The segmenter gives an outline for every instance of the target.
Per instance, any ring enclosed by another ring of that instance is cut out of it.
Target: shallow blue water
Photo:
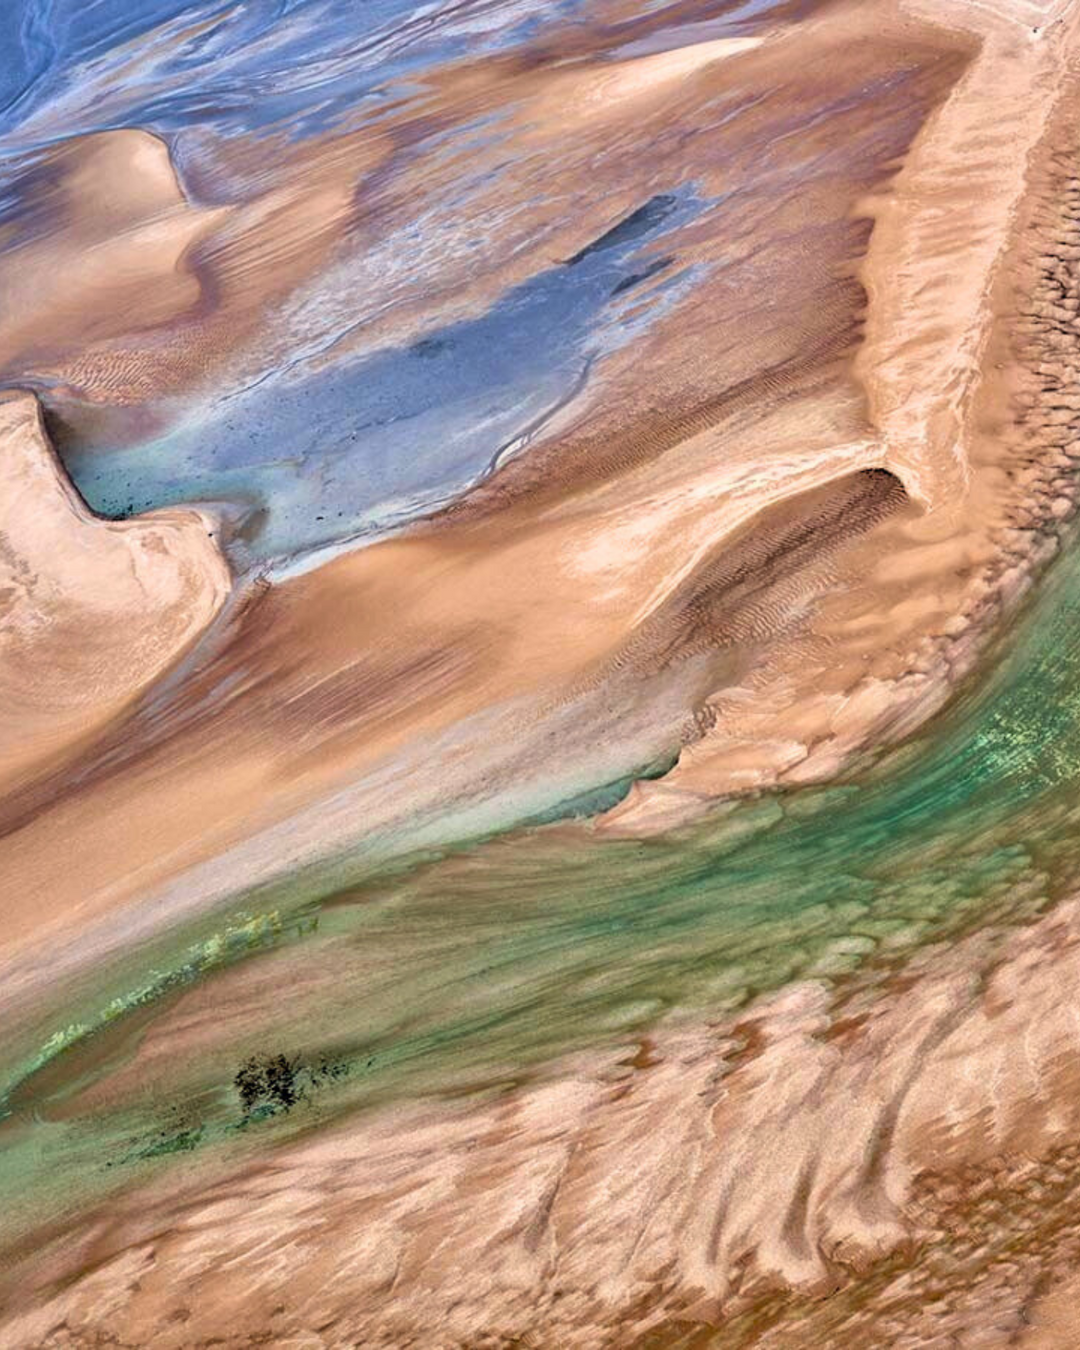
[[[5,32],[10,36],[0,68],[0,156],[60,137],[120,126],[138,126],[170,134],[197,125],[226,137],[278,125],[294,137],[315,134],[362,108],[377,88],[431,63],[512,45],[573,10],[576,0],[547,4],[508,4],[497,1],[360,0],[359,4],[332,0],[110,0],[12,0],[6,8]]]
[[[373,245],[344,236],[327,272],[296,300],[301,316],[275,315],[288,332],[290,359],[238,353],[247,375],[224,374],[183,400],[152,399],[154,430],[134,442],[80,425],[59,437],[64,461],[88,504],[105,515],[122,517],[164,505],[199,502],[225,507],[228,547],[241,570],[391,527],[443,502],[528,445],[551,415],[582,390],[597,357],[625,344],[697,282],[696,270],[679,260],[675,234],[688,220],[720,204],[698,200],[680,168],[668,182],[642,181],[639,207],[572,259],[537,258],[533,275],[474,319],[442,325],[433,305],[423,339],[408,346],[338,356],[337,347],[380,313],[378,267],[352,272],[353,254]],[[423,121],[424,73],[500,50],[544,54],[545,35],[595,22],[605,37],[639,31],[632,11],[610,30],[578,0],[541,4],[531,0],[177,0],[14,0],[8,10],[9,58],[0,65],[0,224],[13,223],[17,242],[50,233],[54,201],[41,187],[38,158],[59,140],[109,128],[139,127],[163,136],[189,197],[197,204],[241,202],[275,182],[282,139],[311,138],[378,118],[390,104],[418,109],[397,155],[456,155],[464,178],[439,204],[437,221],[388,224],[384,245],[406,270],[421,247],[426,268],[444,243],[481,267],[493,225],[482,218],[484,180],[514,162],[514,147],[472,180],[468,145],[500,134],[490,111],[448,127]],[[642,3],[636,12],[667,44],[699,39],[700,8]],[[776,9],[776,0],[728,0],[705,17],[709,32],[746,32]],[[32,364],[13,373],[49,401],[54,385],[47,354],[40,374]],[[143,341],[135,312],[132,347],[137,357]],[[722,116],[737,117],[738,97]]]
[[[95,447],[67,453],[68,467],[91,507],[108,516],[126,515],[168,503],[228,500],[254,519],[235,555],[241,561],[266,561],[414,515],[461,490],[542,427],[543,422],[581,387],[595,354],[621,341],[626,310],[647,280],[662,291],[669,277],[678,280],[679,266],[657,242],[708,206],[686,189],[656,195],[573,258],[564,260],[509,292],[481,317],[439,328],[411,345],[386,350],[315,373],[289,369],[272,372],[248,389],[210,404],[169,434],[119,451]]]

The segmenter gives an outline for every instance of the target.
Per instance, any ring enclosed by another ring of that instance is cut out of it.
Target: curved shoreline
[[[0,861],[12,895],[2,997],[12,1042],[47,999],[89,999],[125,948],[146,964],[169,926],[357,841],[431,846],[500,825],[683,737],[680,766],[603,818],[551,834],[486,881],[482,857],[338,897],[321,946],[228,965],[226,927],[188,985],[134,981],[131,1037],[30,1084],[11,1129],[12,1190],[53,1165],[67,1211],[41,1213],[5,1247],[5,1335],[58,1350],[105,1338],[170,1347],[265,1340],[333,1346],[604,1346],[897,1346],[985,1329],[986,1303],[1017,1338],[1045,1282],[1076,1260],[1080,925],[1067,721],[1080,715],[1056,683],[1032,693],[1061,704],[1016,766],[1009,706],[992,711],[991,773],[977,725],[893,801],[880,782],[760,806],[787,825],[770,849],[671,835],[685,862],[607,836],[657,833],[698,817],[727,792],[828,780],[927,720],[1001,632],[1074,514],[1080,437],[1080,141],[1060,124],[1080,101],[1072,73],[1079,17],[1064,10],[1056,37],[1034,44],[1007,5],[950,8],[982,37],[978,55],[926,23],[941,7],[887,8],[877,78],[894,75],[893,123],[814,184],[816,218],[802,200],[809,150],[831,155],[836,128],[793,160],[795,185],[773,182],[780,222],[741,238],[745,283],[759,247],[792,313],[770,318],[773,295],[739,290],[756,317],[737,327],[721,281],[648,337],[673,351],[653,389],[637,390],[648,343],[606,368],[608,407],[580,409],[538,455],[510,461],[466,501],[409,532],[217,606],[219,627],[157,701],[156,672],[126,688],[70,780],[33,776],[8,801]],[[232,1122],[225,1148],[200,1150],[205,1120],[222,1120],[236,1051],[272,1032],[362,1066],[336,1107],[275,1134],[274,1120]],[[388,1106],[347,1114],[377,1056],[454,1049],[459,1021],[471,1030],[478,1066]],[[838,5],[807,22],[806,48],[818,61],[849,48],[851,86],[874,49],[877,9]],[[876,180],[888,146],[911,155],[874,227],[829,213],[839,189]],[[563,89],[595,91],[589,118],[609,116],[595,69],[529,76],[530,107],[555,119]],[[736,215],[720,239],[691,220],[679,240],[688,266],[712,264],[739,234]],[[786,69],[781,36],[718,63],[768,82]],[[675,58],[615,72],[614,93],[659,97]],[[851,268],[870,232],[868,340],[854,357],[860,317]],[[533,1064],[501,1030],[553,1044],[545,1014],[576,1051]],[[130,1156],[151,1164],[99,1206],[92,1200],[105,1168]],[[1002,164],[1004,106],[1024,115],[1029,161]],[[714,63],[698,50],[670,98],[699,97]],[[949,220],[947,187],[979,151],[962,212]],[[755,970],[802,943],[776,993]],[[595,870],[555,867],[561,843],[586,850]],[[789,243],[805,213],[817,224],[806,256]],[[805,98],[832,96],[807,57]],[[932,279],[971,243],[970,272]],[[144,517],[110,531],[130,541],[155,523]],[[643,874],[625,909],[607,892]],[[901,285],[887,292],[883,268],[903,258]],[[143,1153],[130,1127],[161,1131]],[[668,913],[654,893],[672,870]]]
[[[672,632],[655,650],[656,673],[674,672],[669,696],[649,689],[628,723],[643,746],[611,769],[611,779],[655,758],[680,736],[691,743],[671,775],[635,788],[627,802],[591,828],[601,833],[650,832],[695,818],[724,792],[833,777],[871,744],[907,733],[933,712],[975,657],[974,627],[948,639],[946,650],[897,651],[893,604],[906,604],[911,578],[883,583],[881,613],[842,651],[830,605],[873,592],[874,569],[905,554],[918,558],[928,520],[909,511],[809,568],[803,590],[783,584],[744,624],[735,680],[720,688],[671,657],[686,644],[680,626],[700,622],[691,610],[676,616],[678,595],[707,587],[706,561],[741,542],[757,521],[809,489],[827,492],[844,474],[880,467],[884,452],[872,438],[836,445],[840,370],[825,364],[825,373],[793,383],[795,413],[740,414],[751,432],[745,463],[716,466],[717,452],[737,442],[739,417],[690,434],[596,487],[565,491],[564,499],[491,511],[453,510],[406,534],[244,599],[212,649],[202,651],[166,705],[142,707],[95,748],[67,786],[59,776],[9,800],[4,855],[10,876],[35,876],[55,897],[54,926],[65,927],[70,885],[38,850],[60,820],[72,839],[86,839],[86,874],[77,902],[87,940],[105,917],[109,927],[163,920],[181,905],[216,903],[274,875],[356,838],[349,801],[363,802],[367,832],[391,820],[372,792],[399,765],[397,818],[432,809],[419,765],[441,745],[472,734],[552,747],[545,727],[573,724],[575,699],[599,690],[665,613]],[[130,848],[96,806],[98,790],[133,803],[154,822],[156,849],[129,857],[125,875],[117,877],[111,855]],[[482,755],[456,791],[522,792],[510,759]],[[955,628],[957,604],[933,593],[948,570],[938,559],[919,582]],[[754,447],[792,437],[801,458],[761,461]],[[844,686],[868,653],[895,667]],[[216,768],[218,736],[237,747],[223,771]],[[240,679],[251,687],[242,704],[219,695]],[[401,671],[420,672],[423,694],[419,708]],[[713,656],[731,681],[731,638]],[[499,501],[501,473],[472,496]],[[925,627],[917,607],[904,621],[914,641]],[[1001,591],[1016,596],[1022,588],[1016,574],[1006,574]],[[506,467],[530,480],[531,455]],[[560,629],[572,636],[564,651],[552,641]],[[64,931],[63,945],[78,948],[81,934]],[[53,938],[43,931],[35,945],[51,951]],[[769,44],[742,59],[761,60]]]
[[[896,566],[896,548],[910,552],[917,570],[921,535],[934,570],[915,574],[923,587],[947,588],[949,566],[972,573],[926,621],[884,629],[877,650],[894,649],[896,673],[830,686],[830,671],[817,670],[811,687],[800,686],[798,674],[773,679],[759,719],[745,713],[749,691],[717,691],[708,701],[706,729],[665,779],[643,785],[597,824],[602,833],[632,836],[693,820],[729,794],[824,781],[843,775],[924,725],[968,676],[1058,548],[1058,533],[1075,513],[1080,437],[1068,454],[1066,423],[1052,406],[1035,426],[1052,387],[1043,376],[1050,358],[1062,373],[1080,342],[1067,324],[1048,334],[1045,294],[1052,284],[1069,305],[1077,293],[1076,176],[1080,152],[1067,119],[1080,99],[1064,30],[1056,75],[1046,47],[1033,48],[1043,61],[1044,113],[1028,108],[1035,134],[1004,222],[992,195],[973,185],[968,196],[979,223],[967,226],[998,259],[989,270],[977,260],[966,279],[979,288],[967,309],[942,298],[949,253],[966,228],[951,217],[937,244],[918,238],[918,229],[938,230],[941,210],[919,184],[921,152],[933,178],[947,182],[964,168],[940,162],[936,145],[955,99],[962,132],[956,154],[966,157],[966,139],[981,139],[983,124],[965,102],[966,85],[973,84],[984,104],[1002,99],[997,73],[1022,35],[998,31],[991,20],[978,56],[947,104],[934,115],[894,184],[866,207],[877,217],[863,273],[869,294],[869,330],[854,365],[869,390],[881,464],[895,470],[922,511],[915,542],[903,539],[878,542]],[[950,377],[918,335],[937,324],[942,304],[949,318],[935,338],[952,354],[949,321],[967,321],[972,353]],[[850,568],[872,587],[879,558],[863,548]],[[1015,121],[1001,115],[998,130],[1012,153]],[[947,393],[920,394],[914,414],[904,383]],[[893,279],[897,272],[919,299],[909,304]],[[813,627],[827,639],[831,622],[824,616]],[[935,21],[947,23],[949,15],[935,10]]]

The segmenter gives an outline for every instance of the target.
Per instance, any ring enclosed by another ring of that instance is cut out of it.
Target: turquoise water
[[[412,862],[323,894],[284,887],[245,899],[250,918],[234,919],[149,974],[127,970],[121,987],[65,1043],[61,1026],[10,1100],[8,1181],[20,1192],[77,1168],[83,1185],[112,1185],[145,1167],[184,1166],[206,1150],[252,1146],[387,1100],[430,1093],[495,1090],[539,1072],[569,1050],[632,1041],[664,1020],[719,1014],[793,978],[827,978],[970,926],[1022,919],[1075,886],[1080,873],[1080,554],[1073,546],[1050,572],[1038,597],[994,654],[989,678],[971,682],[921,736],[849,784],[765,796],[725,809],[700,826],[653,841],[605,841],[566,823],[525,830]],[[290,1057],[304,1086],[304,1109],[243,1118],[231,1080],[246,1056],[280,1053]],[[179,998],[187,1016],[213,1009],[213,1033],[182,1054],[152,1058],[125,1077],[138,1047],[167,1032]],[[111,1080],[109,1097],[81,1098]]]
[[[343,864],[268,887],[51,993],[55,1007],[0,1047],[0,1204],[40,1216],[132,1180],[145,1167],[190,1166],[194,1158],[283,1136],[383,1102],[425,1093],[489,1091],[549,1069],[572,1050],[628,1042],[666,1020],[720,1015],[793,978],[829,978],[969,926],[1026,916],[1078,884],[1080,555],[1069,549],[986,669],[918,739],[851,781],[724,806],[698,827],[649,841],[611,841],[558,821],[407,860],[376,874]],[[732,200],[704,201],[684,171],[641,188],[642,204],[571,257],[553,257],[479,316],[445,322],[423,340],[314,374],[254,383],[224,414],[83,464],[76,476],[93,504],[118,515],[193,495],[248,496],[268,519],[251,552],[263,559],[351,534],[377,513],[440,497],[481,472],[578,387],[605,322],[629,341],[627,315],[650,276],[657,306],[694,272],[678,260],[671,232],[714,210],[716,226],[738,233],[738,173],[759,202],[847,191],[831,152],[808,161],[785,130],[793,159],[776,153],[775,121],[730,169]],[[480,1],[464,6],[377,0],[359,12],[321,0],[282,0],[256,7],[219,2],[19,0],[12,12],[15,54],[0,78],[0,169],[22,172],[54,139],[119,125],[142,125],[165,137],[182,177],[200,157],[221,201],[256,190],[271,129],[301,138],[381,116],[375,95],[459,54],[504,50],[579,12],[574,4],[516,9]],[[250,1056],[286,1056],[305,1089],[304,1109],[244,1115],[232,1079]],[[882,133],[868,117],[864,129],[839,121],[836,142],[871,175]],[[895,117],[890,163],[923,116],[901,100],[887,116],[884,83],[873,94],[882,126]],[[320,320],[317,350],[357,323],[351,293]],[[771,7],[749,0],[709,19],[741,33]],[[251,147],[251,184],[233,180],[245,157],[213,156],[208,147],[240,138]],[[864,106],[864,86],[839,90],[830,117]],[[0,220],[20,219],[20,195],[0,182]],[[178,1035],[181,1017],[200,1018],[197,1044]],[[715,125],[727,124],[744,105],[734,93]],[[439,452],[427,461],[415,449],[429,441]],[[672,37],[649,31],[650,51]]]
[[[31,1027],[10,1028],[0,1047],[0,1206],[9,1240],[154,1175],[214,1166],[393,1102],[498,1093],[559,1070],[569,1053],[626,1048],[663,1025],[722,1018],[784,983],[886,969],[925,943],[1028,919],[1080,880],[1080,553],[1073,543],[985,666],[923,734],[850,781],[725,805],[698,826],[648,841],[609,841],[564,818],[373,868],[345,861],[260,889],[69,984],[57,980]],[[571,257],[552,257],[478,316],[442,320],[421,340],[306,371],[299,360],[127,449],[72,449],[67,462],[92,505],[117,516],[192,497],[230,500],[264,521],[232,559],[242,567],[396,522],[454,492],[525,443],[581,388],[597,355],[624,341],[700,280],[674,233],[710,213],[720,234],[750,227],[665,162],[664,177],[642,184],[642,204]],[[375,0],[359,8],[318,0],[227,1],[15,0],[12,57],[0,80],[0,222],[21,220],[20,195],[7,180],[53,142],[81,132],[137,124],[164,136],[182,179],[199,165],[206,202],[240,200],[260,190],[276,137],[316,137],[388,118],[387,104],[451,60],[523,47],[585,7]],[[846,157],[870,166],[891,116],[890,165],[924,114],[862,87],[839,90],[830,117],[868,106],[865,135],[838,119],[835,148],[812,159],[768,127],[727,173],[744,175],[750,202],[844,198]],[[311,348],[321,356],[380,302],[333,275]],[[689,29],[658,29],[622,56],[750,28],[772,4],[746,0]],[[249,1063],[287,1065],[290,1094],[244,1103],[235,1079]],[[460,149],[499,130],[483,120],[459,126]],[[607,791],[563,804],[562,817],[597,809]],[[744,107],[734,94],[709,114],[725,124]],[[221,153],[232,141],[263,149],[246,155]],[[730,278],[738,290],[769,257]],[[470,226],[467,198],[446,207]],[[725,143],[705,154],[729,162]],[[399,251],[412,256],[411,224]]]

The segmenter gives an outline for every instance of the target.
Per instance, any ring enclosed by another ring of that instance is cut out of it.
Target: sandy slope
[[[1070,261],[1073,196],[1055,149],[1074,150],[1069,124],[1076,97],[1076,15],[1068,4],[1033,6],[912,5],[901,10],[976,36],[980,46],[962,78],[926,124],[887,190],[861,203],[876,222],[860,272],[868,298],[865,335],[853,368],[867,394],[874,456],[899,476],[921,511],[918,519],[888,527],[857,554],[860,584],[829,602],[810,626],[804,649],[789,663],[781,656],[753,689],[718,690],[711,701],[715,727],[689,749],[662,785],[643,785],[607,823],[613,831],[644,830],[692,816],[711,795],[779,781],[802,782],[832,776],[864,746],[903,733],[933,710],[974,659],[979,633],[1020,590],[1031,555],[1052,556],[1053,544],[1032,531],[1072,512],[1059,439],[1016,427],[1020,388],[1037,401],[1055,338],[1033,343],[1018,337],[1019,320],[1041,307],[1035,296],[1048,259]],[[1067,327],[1060,341],[1075,341]]]
[[[3,676],[21,704],[15,770],[26,780],[6,799],[0,863],[12,894],[48,896],[8,917],[6,999],[32,1000],[62,972],[195,907],[373,829],[513,789],[527,766],[565,775],[606,703],[626,696],[603,736],[669,734],[688,743],[666,782],[639,788],[604,828],[646,832],[695,812],[725,790],[830,775],[868,743],[915,726],[973,661],[981,631],[1020,595],[1068,513],[1077,393],[1076,17],[1068,5],[828,6],[799,32],[672,73],[670,61],[603,77],[674,134],[709,108],[713,79],[776,82],[800,53],[799,95],[812,107],[845,72],[855,87],[870,64],[881,83],[853,113],[840,172],[804,190],[806,164],[837,149],[810,133],[766,202],[735,203],[722,240],[688,226],[679,243],[690,262],[731,264],[636,347],[612,357],[580,406],[458,508],[412,532],[244,595],[176,685],[111,725],[70,771],[29,781],[24,769],[116,714],[169,664],[221,605],[226,573],[197,516],[110,526],[87,520],[59,485],[26,401],[11,403],[7,436],[59,530],[21,575],[57,576],[58,621]],[[729,1318],[729,1344],[882,1345],[983,1334],[988,1304],[1006,1336],[1043,1294],[1043,1269],[1074,1261],[1076,906],[1069,904],[999,952],[992,934],[919,958],[894,982],[792,988],[733,1025],[701,1026],[642,1047],[639,1062],[590,1057],[553,1069],[546,1086],[436,1115],[420,1104],[284,1150],[245,1171],[165,1180],[16,1267],[15,1343],[78,1344],[100,1331],[134,1344],[188,1345],[221,1332],[318,1345],[507,1344],[531,1334],[542,1345],[664,1344]],[[523,136],[543,136],[544,73],[527,75]],[[502,71],[447,74],[482,110]],[[113,659],[144,613],[143,661]],[[16,512],[6,527],[24,557],[38,544]],[[72,521],[107,587],[72,554]],[[926,1258],[910,1272],[888,1262],[914,1242]],[[776,140],[780,129],[761,112],[745,133]],[[702,168],[704,187],[718,191],[731,163]],[[871,144],[855,134],[876,110],[885,129]],[[608,139],[617,103],[591,109]],[[581,175],[596,153],[583,115]],[[996,1160],[1006,1143],[1028,1166]]]
[[[825,14],[740,50],[694,43],[689,55],[589,56],[521,72],[500,63],[448,68],[441,99],[475,116],[508,99],[522,144],[548,138],[490,191],[538,202],[559,230],[535,216],[501,235],[490,272],[476,282],[450,249],[448,269],[467,307],[520,268],[520,230],[539,230],[543,260],[572,257],[640,198],[642,177],[681,155],[701,197],[731,196],[720,219],[693,220],[675,237],[684,266],[700,269],[701,284],[651,326],[643,342],[614,350],[544,444],[511,461],[476,494],[426,527],[244,595],[181,684],[116,728],[77,767],[8,796],[0,864],[17,889],[33,879],[51,895],[48,916],[10,929],[11,946],[61,930],[73,941],[72,909],[93,918],[177,886],[188,903],[205,902],[297,860],[354,841],[366,826],[400,824],[442,800],[514,788],[509,768],[493,777],[489,747],[541,745],[531,761],[553,780],[577,781],[570,734],[550,735],[553,714],[588,731],[597,713],[579,700],[636,670],[641,693],[625,692],[625,760],[613,778],[690,739],[707,695],[735,673],[741,682],[778,661],[819,598],[854,573],[837,554],[852,544],[828,530],[818,559],[802,544],[790,567],[773,548],[742,623],[730,628],[721,564],[729,541],[737,558],[769,513],[814,491],[842,507],[856,474],[883,462],[850,362],[863,296],[851,273],[869,234],[854,206],[889,174],[923,120],[963,71],[968,48],[925,27],[885,26],[861,11]],[[236,213],[199,244],[198,256],[228,296],[231,278],[252,297],[269,274],[257,206],[249,234]],[[476,761],[457,755],[383,793],[378,810],[327,809],[332,796],[394,771],[395,755],[423,763],[435,736],[464,736],[472,716],[489,719]],[[631,133],[608,153],[611,193],[595,193],[596,157],[610,144],[623,104],[599,104],[565,145],[552,91],[574,82],[573,108],[593,109],[583,91],[614,82],[632,89]],[[852,536],[880,518],[882,501],[868,501],[849,518]],[[82,863],[78,883],[51,843],[59,836]],[[388,297],[407,310],[407,281],[389,272]],[[563,193],[587,189],[590,208],[565,212]],[[887,489],[887,512],[910,523],[914,512]],[[830,119],[817,117],[841,85],[847,93]],[[118,368],[123,379],[147,375],[140,358]],[[143,828],[134,838],[126,825],[136,805]],[[447,169],[437,163],[428,192],[437,190]],[[685,133],[704,123],[704,146]],[[336,144],[323,165],[345,163]],[[717,99],[738,121],[715,115]]]
[[[553,1066],[540,1083],[478,1103],[401,1106],[250,1162],[163,1179],[110,1204],[75,1230],[35,1235],[6,1272],[11,1311],[4,1332],[16,1344],[80,1347],[104,1330],[124,1344],[188,1348],[214,1336],[231,1348],[260,1335],[282,1344],[440,1349],[464,1345],[853,1347],[1023,1344],[1025,1328],[1044,1326],[1042,1344],[1067,1349],[1072,1322],[1048,1297],[1080,1257],[1076,1132],[1080,1119],[1073,992],[1080,977],[1080,904],[1073,899],[1027,930],[991,929],[918,955],[898,973],[872,967],[847,981],[795,985],[738,1016]],[[165,1027],[128,1071],[135,1076],[179,1048]]]
[[[431,525],[243,595],[180,683],[112,729],[77,765],[8,794],[0,863],[17,893],[48,892],[49,909],[10,917],[8,954],[49,951],[53,970],[59,932],[72,960],[101,951],[71,924],[128,911],[135,931],[371,834],[500,793],[511,803],[522,781],[579,782],[604,690],[617,691],[625,758],[611,778],[684,742],[680,763],[662,784],[641,784],[602,828],[646,832],[689,817],[719,792],[830,775],[864,745],[901,732],[936,708],[973,657],[980,628],[1023,589],[1024,567],[1053,545],[1033,528],[1061,517],[1067,460],[1042,429],[1014,429],[1013,391],[1031,380],[1046,344],[1021,349],[1011,323],[1056,247],[1069,209],[1024,219],[1059,188],[1051,155],[1068,126],[1072,30],[1064,20],[1045,41],[983,9],[948,12],[965,33],[931,29],[904,10],[828,9],[795,32],[714,59],[710,46],[672,76],[670,59],[629,58],[635,100],[662,95],[664,125],[698,117],[714,93],[707,81],[788,82],[796,47],[803,58],[787,95],[815,108],[845,76],[853,87],[839,162],[831,122],[784,140],[764,170],[756,156],[796,110],[753,106],[741,125],[751,182],[772,195],[765,219],[753,194],[730,202],[722,235],[690,223],[678,238],[688,261],[724,265],[635,345],[612,354],[564,425]],[[877,225],[861,268],[869,290],[867,336],[852,366],[863,294],[850,273],[869,232],[854,215],[875,183]],[[177,190],[154,150],[155,182],[109,209],[137,212]],[[910,495],[855,492],[852,474],[890,464]],[[846,532],[783,533],[857,501]],[[733,172],[731,145],[722,159],[700,189],[720,191]],[[744,312],[760,276],[784,302]],[[910,157],[887,192],[879,186],[914,136]],[[527,136],[541,134],[529,93],[522,118]],[[830,166],[820,181],[806,173],[808,155]],[[1035,477],[1017,478],[1012,464],[1032,459]],[[943,193],[958,183],[955,209],[943,215]],[[1004,136],[1022,138],[1025,154],[1005,153]],[[431,745],[473,744],[446,757]],[[858,81],[874,68],[881,88]],[[996,117],[1006,97],[1016,117]]]
[[[89,739],[164,674],[208,627],[232,587],[228,569],[213,539],[214,521],[194,510],[159,511],[128,522],[106,522],[92,516],[73,490],[44,433],[38,405],[31,395],[9,394],[0,399],[0,598],[0,779],[6,792]]]

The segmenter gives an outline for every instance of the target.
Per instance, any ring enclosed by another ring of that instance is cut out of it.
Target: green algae
[[[915,946],[973,928],[1021,922],[1080,884],[1080,556],[1070,550],[1047,576],[1040,594],[992,655],[990,676],[969,682],[919,737],[849,783],[763,796],[720,811],[695,827],[650,840],[608,840],[556,825],[525,829],[469,847],[432,852],[351,884],[339,874],[320,891],[315,880],[265,893],[261,914],[210,934],[71,1025],[51,1034],[15,1076],[22,1093],[32,1094],[43,1070],[138,1007],[144,1011],[182,987],[185,999],[245,1010],[242,1020],[223,1013],[212,1044],[133,1085],[108,1111],[83,1109],[68,1083],[64,1118],[24,1122],[15,1190],[41,1182],[44,1169],[180,1166],[190,1154],[323,1126],[347,1111],[418,1094],[492,1091],[536,1072],[568,1051],[630,1041],[671,1018],[719,1015],[795,978],[834,979],[870,960],[896,961]],[[272,1051],[311,1062],[328,1053],[342,1071],[298,1111],[265,1113],[239,1129],[230,1083],[245,1059]],[[198,1127],[163,1132],[162,1116],[177,1099],[199,1103]]]
[[[16,1069],[0,1097],[0,1121],[8,1115],[20,1093],[43,1069],[54,1064],[63,1055],[84,1044],[136,1010],[155,1004],[170,994],[207,976],[216,969],[280,942],[287,929],[299,933],[315,931],[318,921],[315,916],[286,924],[277,910],[253,915],[241,914],[183,952],[176,963],[164,969],[153,968],[132,988],[112,997],[84,1020],[76,1020],[53,1032],[28,1061]]]

